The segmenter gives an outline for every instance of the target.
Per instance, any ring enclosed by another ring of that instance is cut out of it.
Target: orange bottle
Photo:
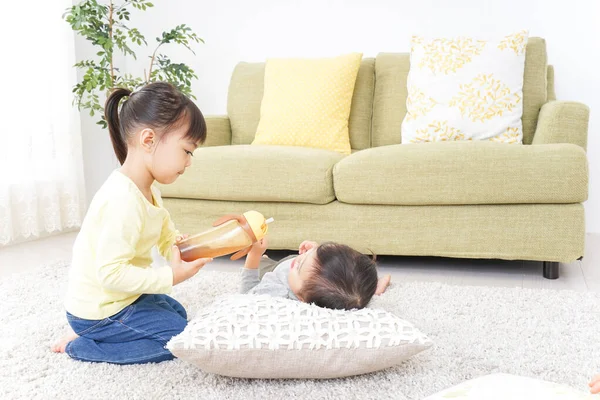
[[[222,217],[213,224],[214,228],[190,237],[182,241],[177,244],[180,251],[182,260],[187,261],[191,261],[200,258],[213,258],[233,253],[231,259],[236,260],[246,255],[250,250],[252,245],[263,238],[266,234],[268,230],[268,224],[273,221],[273,218],[265,219],[263,215],[256,211],[248,211],[241,215],[233,214]]]

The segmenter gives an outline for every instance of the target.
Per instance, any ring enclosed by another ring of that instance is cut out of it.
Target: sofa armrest
[[[201,147],[219,146],[230,145],[232,136],[231,130],[230,121],[228,116],[206,116],[205,119],[207,127],[207,137],[205,143]]]
[[[587,142],[589,115],[589,108],[584,104],[578,102],[564,101],[550,101],[542,106],[539,114],[537,126],[532,144],[570,143],[578,145],[585,150],[587,146]]]

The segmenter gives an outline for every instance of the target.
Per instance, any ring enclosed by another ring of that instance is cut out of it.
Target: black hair
[[[112,91],[105,102],[105,118],[107,122],[114,151],[120,163],[123,164],[127,155],[127,140],[138,127],[149,127],[157,130],[159,134],[180,126],[184,123],[188,124],[187,132],[184,137],[194,142],[204,143],[206,136],[206,123],[202,114],[196,105],[185,95],[171,84],[164,82],[153,82],[134,92],[124,88],[118,88]],[[119,104],[124,97],[128,97],[122,104],[119,111]]]
[[[304,284],[302,290],[302,298],[304,302],[317,304],[317,306],[334,309],[343,309],[347,310],[364,308],[369,302],[375,293],[378,281],[375,256],[370,257],[359,252],[346,245],[331,242],[322,244],[316,250],[314,270],[310,277]]]

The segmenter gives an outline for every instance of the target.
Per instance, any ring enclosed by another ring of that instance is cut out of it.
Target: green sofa
[[[352,154],[348,156],[320,149],[279,146],[250,146],[259,121],[264,77],[264,63],[239,63],[233,72],[228,94],[228,116],[207,117],[208,138],[204,146],[196,151],[193,164],[175,184],[160,187],[167,207],[180,230],[192,234],[206,229],[221,215],[254,209],[276,220],[270,227],[269,242],[271,249],[296,249],[304,239],[343,242],[363,252],[378,254],[542,261],[545,278],[558,278],[558,262],[572,262],[584,254],[585,224],[583,203],[588,197],[588,173],[586,149],[589,109],[584,104],[555,100],[553,68],[547,64],[545,40],[531,37],[527,46],[524,80],[523,146],[486,142],[450,142],[401,145],[401,123],[406,112],[406,82],[409,69],[409,53],[386,53],[363,59],[355,87],[349,123]]]

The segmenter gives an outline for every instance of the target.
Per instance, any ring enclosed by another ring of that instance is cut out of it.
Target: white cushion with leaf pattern
[[[528,31],[521,31],[493,40],[483,40],[471,37],[439,38],[412,37],[411,44],[410,69],[407,84],[407,113],[402,124],[402,143],[466,140],[487,140],[506,143],[522,143],[523,84],[525,53],[528,37]]]
[[[386,311],[369,308],[349,311],[326,309],[296,301],[263,295],[236,294],[222,297],[196,315],[182,333],[171,339],[166,347],[177,357],[196,365],[204,371],[227,376],[249,378],[335,378],[367,373],[397,365],[432,345],[430,339],[411,324]]]
[[[535,399],[552,400],[592,400],[597,398],[588,393],[560,384],[527,377],[503,373],[496,373],[475,378],[444,390],[426,398],[425,400],[444,400],[448,399],[459,400],[529,400]]]

